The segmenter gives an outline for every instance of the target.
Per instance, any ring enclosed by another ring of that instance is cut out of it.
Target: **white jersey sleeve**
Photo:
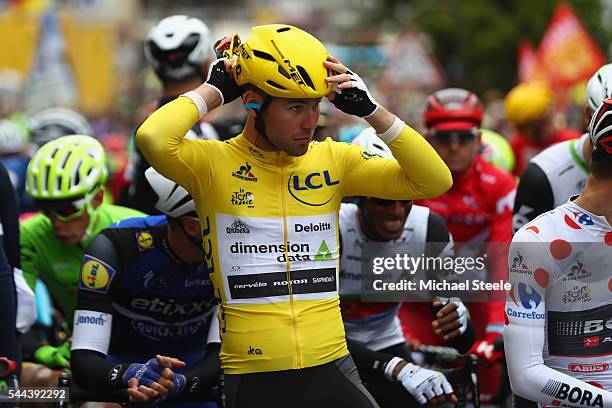
[[[612,407],[612,393],[585,382],[545,365],[544,356],[546,337],[546,301],[549,297],[547,291],[550,287],[549,283],[559,277],[558,268],[547,251],[541,251],[545,244],[536,232],[538,227],[527,225],[516,233],[511,244],[508,260],[509,280],[512,286],[508,293],[506,304],[507,326],[504,331],[504,343],[507,363],[511,386],[514,393],[529,400],[552,406],[591,407]]]

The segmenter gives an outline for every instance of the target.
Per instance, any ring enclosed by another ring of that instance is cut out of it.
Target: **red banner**
[[[535,50],[529,42],[525,40],[520,42],[518,48],[518,78],[519,82],[527,82],[535,80],[543,81],[547,81],[547,75],[539,61]]]
[[[605,57],[576,15],[570,5],[566,3],[560,3],[555,12],[541,40],[537,53],[537,59],[546,72],[549,82],[553,89],[568,88],[576,83],[590,78],[598,68],[607,62]]]

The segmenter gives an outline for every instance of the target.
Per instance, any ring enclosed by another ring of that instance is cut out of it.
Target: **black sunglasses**
[[[434,130],[430,131],[429,135],[432,141],[441,144],[449,145],[454,141],[461,145],[465,145],[469,143],[474,142],[479,134],[479,130],[475,129],[474,130],[460,131],[436,131]]]
[[[371,198],[375,203],[376,205],[380,205],[385,207],[389,207],[393,205],[397,202],[399,202],[401,206],[406,206],[410,204],[412,204],[413,200],[391,200],[376,198]]]

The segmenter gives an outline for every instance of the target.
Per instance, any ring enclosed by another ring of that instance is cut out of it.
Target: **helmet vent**
[[[267,84],[278,89],[282,90],[286,90],[286,88],[278,84],[273,81],[269,80],[266,80]]]
[[[81,180],[80,179],[80,170],[83,163],[80,159],[78,163],[75,167],[74,176],[74,181],[73,185],[79,185]]]
[[[307,72],[302,66],[298,65],[296,67],[298,71],[307,85],[312,89],[315,91],[316,91],[316,89],[310,77]]]
[[[278,72],[286,78],[288,79],[292,79],[291,78],[287,72],[282,66],[278,65]]]
[[[262,51],[254,50],[253,51],[254,56],[270,61],[276,61],[273,56],[269,54]]]
[[[42,169],[42,175],[41,179],[44,180],[44,183],[41,189],[41,190],[45,191],[47,186],[48,186],[48,179],[49,167],[48,165],[44,165]]]
[[[291,28],[289,27],[284,27],[282,28],[281,28],[277,30],[275,30],[279,33],[280,33],[291,30]]]
[[[63,170],[69,157],[69,154],[70,153],[66,152],[63,157],[60,163],[59,164],[58,168]]]

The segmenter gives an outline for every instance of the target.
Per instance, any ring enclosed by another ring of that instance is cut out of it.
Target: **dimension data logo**
[[[239,170],[232,173],[232,176],[241,180],[255,182],[257,181],[257,178],[251,171],[252,166],[247,163],[249,162],[245,162],[245,164],[239,168]]]

